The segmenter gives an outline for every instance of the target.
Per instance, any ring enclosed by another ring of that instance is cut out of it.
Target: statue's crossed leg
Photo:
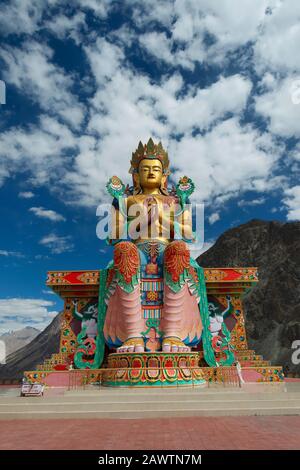
[[[119,282],[113,297],[109,301],[105,331],[114,331],[114,337],[123,338],[123,344],[117,348],[117,352],[143,352],[145,348],[142,332],[145,328],[144,320],[142,314],[142,308],[140,292],[140,284],[137,278],[140,266],[138,249],[132,242],[124,241],[115,246],[115,263],[114,268],[119,271],[119,278],[124,279],[123,284]],[[190,294],[186,282],[176,293],[164,282],[164,294],[163,317],[159,330],[163,331],[162,346],[162,352],[189,352],[190,348],[184,343],[183,338],[187,337],[191,328],[199,333],[200,328],[197,322],[200,318],[196,299]],[[174,241],[169,244],[165,251],[165,263],[172,266],[189,266],[189,251],[184,242]],[[134,286],[133,277],[137,279]]]

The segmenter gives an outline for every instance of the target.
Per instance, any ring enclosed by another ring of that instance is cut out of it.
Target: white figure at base
[[[239,361],[236,361],[235,363],[236,369],[238,376],[240,385],[243,384],[245,384],[245,382],[242,376],[242,372],[241,363],[240,365]]]

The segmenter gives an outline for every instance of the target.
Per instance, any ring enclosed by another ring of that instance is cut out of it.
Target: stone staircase
[[[68,353],[53,353],[50,358],[44,360],[44,363],[37,366],[36,370],[39,371],[45,371],[54,370],[60,366],[64,366],[65,369],[68,369]]]
[[[235,353],[242,367],[267,367],[271,365],[271,364],[269,360],[265,360],[264,361],[263,356],[259,355],[256,354],[254,350],[249,350],[245,351],[238,351]]]
[[[67,391],[59,396],[51,395],[49,390],[44,397],[30,397],[4,396],[0,397],[0,419],[47,419],[86,418],[90,419],[99,418],[131,419],[173,417],[265,415],[300,415],[300,383],[278,383],[276,384],[261,384],[245,385],[242,389],[236,388],[224,387],[217,385],[204,388],[140,389],[121,388],[115,389],[103,388],[92,388]]]

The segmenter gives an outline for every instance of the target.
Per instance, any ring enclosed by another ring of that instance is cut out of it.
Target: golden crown
[[[152,159],[157,159],[161,161],[163,169],[164,174],[167,175],[169,174],[169,162],[168,153],[164,149],[160,141],[156,146],[151,137],[147,144],[143,144],[140,140],[138,147],[135,152],[132,153],[131,166],[129,172],[132,174],[137,172],[139,165],[142,160],[147,158]]]

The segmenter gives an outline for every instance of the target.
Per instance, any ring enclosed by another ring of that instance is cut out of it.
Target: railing
[[[224,387],[227,386],[237,386],[241,387],[241,382],[236,369],[235,367],[223,367],[221,368],[217,368],[215,369],[217,373],[218,379],[216,380],[217,384],[220,380]]]
[[[113,368],[104,368],[95,370],[83,369],[76,369],[69,372],[69,383],[68,390],[79,389],[85,389],[90,385],[97,385],[100,389],[104,381],[104,374],[108,374],[110,372],[115,372],[119,369]],[[227,386],[234,387],[241,387],[241,383],[235,367],[218,367],[214,368],[205,368],[209,373],[209,379],[205,378],[203,374],[203,379],[205,379],[208,387],[219,384],[225,387]],[[186,386],[198,386],[201,375],[195,371],[199,371],[204,372],[202,367],[171,367],[172,370],[180,371],[188,369],[191,373],[190,379],[186,378]],[[122,371],[128,371],[137,370],[142,371],[146,370],[161,371],[166,369],[162,367],[143,367],[139,368],[122,368]],[[169,381],[173,387],[180,387],[184,381],[184,379],[178,377],[178,371],[175,380]],[[117,385],[118,381],[113,373],[109,381]],[[165,384],[161,383],[160,385],[154,385],[156,388],[159,387],[163,388]],[[134,386],[134,382],[132,385],[128,385],[127,387]],[[153,386],[149,384],[148,386]]]

